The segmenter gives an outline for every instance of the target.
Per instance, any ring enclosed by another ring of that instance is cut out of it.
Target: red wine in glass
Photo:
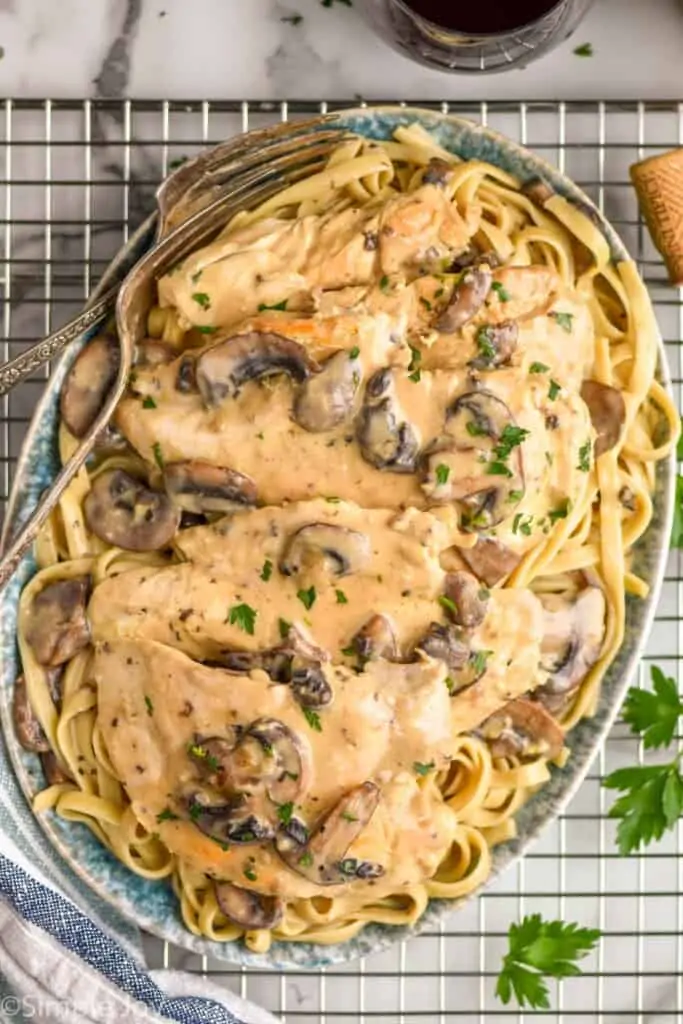
[[[532,25],[560,5],[561,0],[483,0],[476,4],[454,0],[403,0],[405,6],[421,17],[433,24],[448,30],[476,35],[490,35],[509,32]]]

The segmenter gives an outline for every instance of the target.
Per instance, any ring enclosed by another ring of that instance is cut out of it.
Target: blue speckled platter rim
[[[63,821],[51,812],[37,818],[56,849],[73,869],[95,892],[143,929],[193,952],[252,967],[282,969],[301,967],[312,968],[349,961],[384,949],[435,924],[459,905],[447,900],[433,900],[415,928],[368,925],[359,936],[331,948],[308,943],[276,943],[267,954],[252,954],[239,943],[219,943],[193,936],[182,924],[175,896],[168,885],[145,881],[124,868],[84,826]],[[517,815],[519,837],[494,850],[492,880],[526,851],[574,795],[615,718],[623,696],[632,679],[652,623],[664,573],[673,506],[674,456],[658,467],[654,520],[638,551],[638,570],[651,584],[650,596],[644,601],[628,600],[626,641],[606,676],[596,716],[579,724],[571,734],[572,758],[563,769],[554,770],[551,780]],[[497,165],[524,180],[541,175],[561,195],[594,208],[616,261],[629,256],[620,238],[578,187],[544,160],[496,132],[457,117],[414,108],[384,107],[343,111],[319,120],[322,128],[334,124],[369,137],[386,140],[398,126],[419,122],[447,149],[466,159],[481,159]],[[4,534],[10,534],[28,516],[57,470],[56,430],[59,387],[78,347],[93,335],[94,330],[61,359],[36,410],[20,455]],[[18,666],[16,623],[19,592],[35,571],[33,556],[27,556],[0,599],[0,715],[7,745],[15,771],[27,800],[44,785],[39,761],[18,746],[11,723],[11,693]],[[99,288],[119,279],[152,242],[154,222],[151,218],[116,256]],[[670,382],[663,345],[660,338],[659,378],[670,391]]]

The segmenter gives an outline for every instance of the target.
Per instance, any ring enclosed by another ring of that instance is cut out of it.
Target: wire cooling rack
[[[619,857],[614,846],[614,824],[605,816],[611,798],[600,787],[600,778],[611,770],[642,760],[642,753],[623,725],[618,724],[572,804],[523,861],[505,873],[483,897],[470,902],[435,929],[366,961],[326,970],[283,974],[235,969],[144,937],[149,967],[180,967],[206,975],[266,1007],[289,1024],[347,1024],[351,1021],[393,1024],[524,1021],[524,1015],[498,1004],[493,994],[509,923],[529,911],[599,927],[605,935],[598,951],[584,963],[584,975],[552,990],[553,1013],[526,1015],[540,1021],[580,1021],[589,1024],[678,1024],[683,1018],[683,826],[641,856]],[[306,102],[6,101],[0,113],[0,230],[3,360],[11,357],[73,315],[119,245],[153,205],[156,183],[176,161],[207,145],[252,127],[356,104],[356,100],[323,104]],[[640,220],[627,169],[634,160],[683,143],[683,103],[504,103],[474,105],[424,103],[419,105],[461,114],[491,125],[542,154],[582,185],[621,232],[648,283],[667,345],[677,399],[681,399],[681,352],[683,292],[667,287],[664,270]],[[683,655],[683,581],[680,555],[671,555],[661,605],[641,674],[645,683],[652,661],[677,677]],[[17,451],[46,377],[30,381],[2,400],[0,427],[0,486],[3,502],[8,495]]]

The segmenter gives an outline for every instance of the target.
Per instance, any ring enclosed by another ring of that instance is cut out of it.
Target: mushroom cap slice
[[[552,712],[561,711],[579,687],[601,654],[605,630],[606,602],[604,594],[599,587],[588,587],[581,591],[573,602],[559,596],[545,595],[541,598],[544,608],[545,623],[544,638],[541,645],[541,667],[551,674],[549,680],[534,691],[533,696]]]
[[[516,321],[503,321],[502,323],[482,326],[477,333],[476,338],[481,354],[469,361],[468,366],[480,370],[490,370],[509,364],[513,354],[516,350],[519,334],[519,327]]]
[[[451,334],[457,332],[476,315],[483,305],[490,291],[493,279],[490,268],[485,265],[475,265],[465,270],[460,280],[454,289],[448,305],[435,324],[437,330],[445,334]]]
[[[295,398],[292,412],[293,420],[306,430],[315,433],[328,431],[349,419],[353,412],[362,379],[362,369],[360,360],[344,350],[335,354],[324,363],[319,373],[309,376],[299,389]]]
[[[529,757],[541,755],[551,760],[560,754],[564,745],[564,732],[554,718],[537,702],[524,698],[519,698],[506,705],[483,723],[478,731],[489,744],[493,757]]]
[[[227,844],[248,845],[270,841],[274,836],[274,829],[270,822],[258,818],[251,810],[249,801],[240,795],[228,799],[222,798],[218,802],[199,790],[189,795],[187,802],[187,808],[191,820],[200,831],[214,840]]]
[[[367,382],[363,404],[357,422],[357,438],[363,458],[371,465],[378,469],[398,473],[413,473],[416,469],[420,446],[419,439],[414,429],[404,416],[394,390],[392,372],[385,368],[377,371]]]
[[[90,429],[104,405],[105,400],[117,377],[120,357],[117,339],[107,335],[97,335],[79,353],[69,371],[62,387],[60,398],[60,415],[71,433],[78,438],[84,437]]]
[[[24,749],[36,753],[44,753],[50,751],[50,745],[29,700],[24,676],[20,675],[15,682],[13,694],[12,711],[14,728],[19,742]]]
[[[292,668],[290,686],[293,696],[302,707],[321,707],[329,705],[333,699],[333,690],[324,673],[322,666],[318,664],[308,664]]]
[[[89,577],[77,577],[50,583],[38,593],[30,606],[26,627],[26,637],[40,665],[56,667],[70,660],[90,642],[90,632],[86,614],[86,603],[90,588]]]
[[[175,505],[183,510],[197,513],[212,512],[229,512],[256,505],[257,493],[255,484],[249,477],[230,468],[217,466],[204,461],[194,460],[166,464],[164,468],[164,481],[167,493]]]
[[[444,589],[445,596],[449,598],[454,607],[448,609],[448,613],[455,624],[470,629],[475,628],[481,624],[485,619],[489,597],[488,592],[482,588],[480,581],[472,574],[466,571],[457,571],[446,575]]]
[[[340,577],[361,571],[367,564],[371,555],[371,545],[367,535],[343,526],[320,522],[304,525],[292,535],[288,541],[279,562],[280,571],[287,576],[297,575],[322,562],[332,575]]]
[[[495,539],[480,537],[474,547],[469,549],[459,548],[458,553],[477,577],[490,588],[512,573],[519,563],[520,556]]]
[[[597,434],[594,446],[594,454],[596,458],[613,448],[619,441],[625,420],[626,412],[625,403],[622,393],[615,388],[592,380],[585,380],[582,385],[580,394],[588,408],[592,424]]]
[[[285,373],[300,384],[319,369],[319,364],[313,360],[302,345],[276,333],[252,331],[247,333],[233,336],[202,352],[196,360],[196,382],[206,406],[219,405],[225,398],[235,398],[247,382]]]
[[[389,617],[383,614],[373,614],[353,637],[351,644],[363,664],[370,660],[384,659],[394,661],[398,659],[399,654],[397,636],[393,625]]]
[[[64,770],[57,757],[51,749],[40,754],[40,761],[48,786],[58,785],[73,781],[72,777]]]
[[[454,172],[454,165],[440,157],[432,157],[429,161],[422,176],[422,183],[443,186],[446,184]]]
[[[84,513],[88,527],[96,536],[110,544],[132,551],[148,551],[160,549],[170,543],[179,525],[180,514],[166,494],[151,490],[140,480],[120,469],[114,469],[98,476],[84,502]]]
[[[289,832],[285,831],[278,833],[275,844],[277,851],[290,868],[314,883],[322,886],[339,884],[362,878],[378,878],[385,872],[381,865],[345,857],[347,851],[371,819],[379,803],[380,791],[374,783],[368,781],[348,792],[313,830],[304,846]]]
[[[452,674],[466,668],[470,655],[470,649],[462,634],[461,630],[451,625],[433,622],[416,647],[433,659],[444,662]]]
[[[217,903],[224,914],[232,921],[248,930],[272,929],[281,921],[284,911],[284,903],[280,898],[257,893],[238,886],[233,883],[215,881],[214,886]]]

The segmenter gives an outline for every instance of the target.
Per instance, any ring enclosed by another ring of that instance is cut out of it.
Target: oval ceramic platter
[[[240,943],[219,943],[193,936],[182,924],[176,899],[168,884],[149,882],[130,872],[104,848],[84,825],[63,821],[51,812],[39,816],[39,821],[60,856],[98,894],[143,929],[194,952],[253,967],[317,967],[346,961],[378,951],[433,925],[457,908],[451,901],[434,900],[414,930],[371,924],[349,942],[331,947],[300,943],[276,943],[267,954],[252,954]],[[633,677],[653,619],[665,565],[673,500],[674,468],[672,460],[659,464],[653,521],[638,550],[638,572],[651,584],[650,596],[645,600],[628,599],[626,641],[604,680],[596,716],[579,724],[570,734],[572,755],[564,769],[554,769],[550,782],[517,814],[518,837],[494,850],[492,879],[519,858],[573,797],[612,724],[626,689]],[[423,110],[387,107],[342,112],[320,123],[322,127],[339,126],[373,139],[389,139],[397,126],[417,122],[434,135],[440,145],[464,159],[478,159],[493,163],[524,181],[541,175],[558,194],[594,209],[587,197],[557,170],[533,154],[491,130],[460,119]],[[61,384],[78,344],[59,363],[42,398],[22,450],[10,504],[6,536],[25,520],[58,471],[57,445],[58,399]],[[21,589],[37,568],[29,554],[0,598],[1,646],[0,710],[7,746],[20,783],[28,801],[44,784],[39,761],[19,746],[11,724],[12,685],[20,668],[16,646],[17,605]],[[103,286],[113,283],[153,241],[153,223],[149,221],[117,256],[108,271]],[[594,210],[616,260],[627,258],[625,246],[609,224]],[[663,347],[660,340],[659,380],[670,387]]]

